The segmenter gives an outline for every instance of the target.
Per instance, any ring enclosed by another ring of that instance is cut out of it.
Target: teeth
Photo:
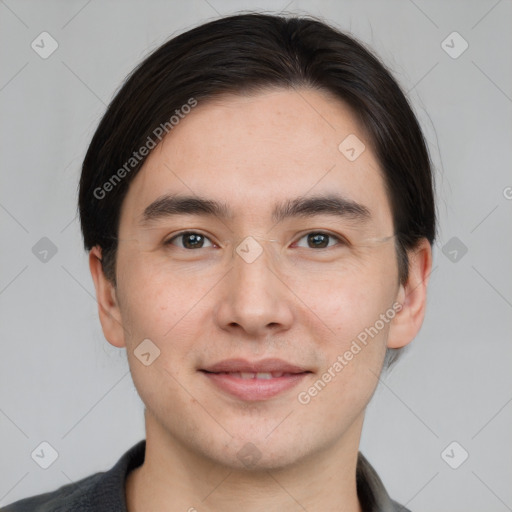
[[[261,379],[266,380],[283,376],[283,372],[260,372],[256,373],[252,372],[232,372],[231,375],[238,377],[242,379]]]

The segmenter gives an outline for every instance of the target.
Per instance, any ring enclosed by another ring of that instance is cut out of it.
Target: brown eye
[[[166,242],[166,245],[176,245],[181,248],[188,249],[196,249],[203,248],[208,246],[212,246],[211,241],[205,236],[199,233],[193,232],[185,232],[175,236]]]
[[[297,243],[298,246],[305,247],[299,243],[306,238],[307,247],[321,249],[330,247],[337,244],[335,242],[342,243],[344,242],[340,238],[328,233],[322,232],[311,232],[302,237]]]

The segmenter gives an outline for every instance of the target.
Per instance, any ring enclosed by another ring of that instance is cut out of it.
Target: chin
[[[232,439],[224,448],[220,454],[212,454],[215,462],[235,470],[254,472],[282,469],[293,466],[308,454],[304,451],[304,444],[292,436],[289,433],[282,438],[275,437],[272,443],[269,438],[272,436],[266,438],[267,434],[261,434],[258,436],[246,436]]]

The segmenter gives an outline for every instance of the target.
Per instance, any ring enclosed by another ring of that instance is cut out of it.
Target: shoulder
[[[145,440],[142,440],[125,452],[117,462],[110,470],[95,473],[76,482],[64,485],[54,491],[25,498],[1,508],[1,512],[126,512],[125,489],[126,476],[131,470],[143,463],[145,455]]]
[[[56,490],[22,499],[2,508],[2,512],[51,512],[92,511],[88,498],[93,489],[96,487],[104,472],[98,472],[74,483],[64,485]]]
[[[357,460],[356,478],[358,494],[362,507],[365,512],[411,512],[410,510],[390,498],[381,479],[373,467],[360,451]]]
[[[393,500],[391,500],[391,502],[394,508],[393,509],[394,512],[411,512],[409,509],[400,504]]]

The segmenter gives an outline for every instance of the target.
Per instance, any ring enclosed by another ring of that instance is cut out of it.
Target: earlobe
[[[391,323],[387,343],[388,348],[400,348],[405,346],[411,342],[420,330],[424,318],[427,298],[427,288],[432,266],[432,252],[430,244],[427,239],[422,239],[415,248],[408,252],[409,264],[409,274],[406,284],[401,284],[397,296],[396,301],[403,305]]]
[[[96,292],[96,297],[98,305],[98,312],[104,335],[108,342],[115,346],[120,348],[125,346],[125,340],[123,324],[120,310],[116,295],[116,290],[114,286],[105,276],[103,271],[101,259],[102,255],[100,246],[94,246],[89,253],[89,265]]]

